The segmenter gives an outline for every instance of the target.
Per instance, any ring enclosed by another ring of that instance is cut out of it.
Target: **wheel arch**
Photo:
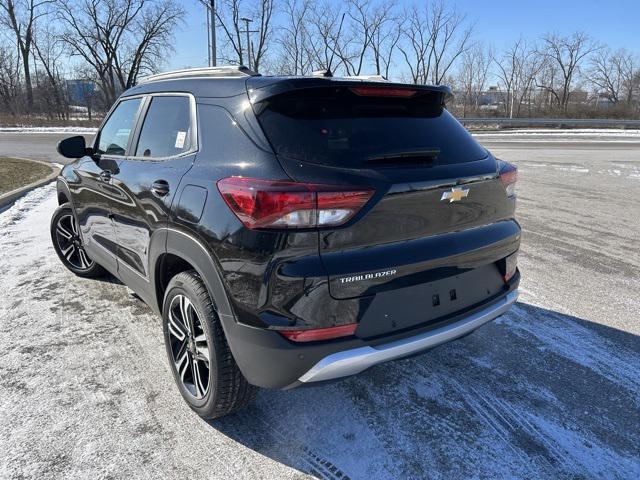
[[[226,318],[234,318],[233,311],[217,266],[210,252],[201,241],[191,234],[178,230],[168,228],[157,231],[158,235],[154,235],[150,249],[152,270],[151,275],[154,284],[157,310],[161,314],[166,288],[171,278],[180,272],[192,269],[196,271],[204,283],[216,307],[218,315]]]
[[[66,182],[59,176],[56,184],[57,196],[58,205],[62,205],[65,203],[69,203],[73,208],[72,197],[70,190]]]

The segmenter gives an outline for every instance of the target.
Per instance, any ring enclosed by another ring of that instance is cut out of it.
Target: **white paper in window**
[[[185,131],[179,131],[177,134],[175,144],[175,148],[179,148],[180,149],[184,148],[186,137],[187,132]]]

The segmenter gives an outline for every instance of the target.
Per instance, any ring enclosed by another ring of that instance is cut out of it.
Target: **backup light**
[[[228,206],[246,227],[252,229],[295,229],[340,226],[354,217],[373,195],[374,191],[366,187],[346,187],[286,181],[278,181],[241,177],[229,177],[218,181],[217,186]]]

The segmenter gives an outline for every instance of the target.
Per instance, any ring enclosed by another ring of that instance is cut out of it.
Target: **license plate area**
[[[430,282],[379,293],[374,297],[355,334],[361,338],[370,338],[399,332],[411,328],[436,322],[443,317],[456,314],[493,297],[505,289],[505,285],[497,264],[493,263],[460,274]]]

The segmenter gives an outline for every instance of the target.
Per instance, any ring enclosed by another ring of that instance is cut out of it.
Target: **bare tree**
[[[444,0],[432,4],[430,30],[432,34],[433,65],[432,82],[439,85],[448,74],[455,61],[466,51],[469,46],[473,28],[466,25],[466,16],[460,13],[454,8],[448,7]]]
[[[313,37],[309,45],[309,49],[308,53],[312,59],[313,69],[330,69],[335,72],[341,68],[346,69],[343,64],[342,58],[338,54],[338,46],[343,40],[344,36],[341,28],[342,20],[344,13],[340,8],[335,8],[335,3],[326,1],[322,2],[319,1],[312,4],[309,12],[310,22],[313,26],[312,33]]]
[[[120,91],[135,85],[140,75],[157,71],[161,65],[165,54],[170,49],[172,32],[185,13],[182,8],[175,0],[75,0],[57,0],[58,18],[66,28],[62,38],[72,54],[81,58],[96,71],[106,103],[112,103]]]
[[[430,82],[439,85],[450,73],[452,67],[456,61],[469,47],[473,28],[466,24],[466,17],[458,12],[455,8],[450,7],[442,0],[430,4],[425,2],[422,8],[414,6],[407,13],[408,21],[404,30],[404,40],[399,49],[410,72],[412,82],[422,84]]]
[[[368,58],[373,59],[373,66],[376,74],[388,76],[392,57],[401,35],[400,25],[393,12],[395,3],[391,1],[378,2],[374,0],[348,0],[346,14],[348,18],[348,24],[344,29],[344,33],[335,43],[335,51],[348,75],[359,75],[372,72],[366,72]]]
[[[54,0],[0,0],[0,22],[12,30],[20,53],[25,86],[27,95],[27,105],[30,112],[33,108],[33,91],[30,60],[34,37],[34,27],[38,19],[42,16],[48,13],[45,7]]]
[[[44,86],[40,86],[41,94],[40,96],[46,105],[45,112],[49,115],[54,114],[60,119],[66,119],[68,115],[68,106],[64,96],[64,82],[60,66],[62,62],[60,60],[64,53],[64,46],[59,39],[58,34],[53,28],[51,24],[47,24],[42,26],[33,42],[34,56],[38,59],[45,76]]]
[[[393,58],[402,34],[404,23],[404,19],[395,12],[396,4],[391,2],[380,5],[377,12],[376,17],[375,27],[372,32],[371,46],[373,53],[374,68],[377,75],[381,75],[385,78],[389,78]]]
[[[552,94],[564,114],[566,114],[574,81],[585,59],[599,48],[585,32],[577,32],[571,35],[563,37],[556,34],[548,34],[543,39],[543,47],[537,51],[546,60],[547,74],[538,86]]]
[[[232,54],[227,61],[243,65],[247,59],[254,71],[258,71],[270,44],[270,39],[273,33],[272,28],[272,19],[274,11],[274,0],[258,0],[250,4],[241,0],[225,0],[222,8],[218,8],[216,12],[217,20],[225,35],[227,42],[227,46],[231,48]],[[257,41],[247,45],[245,39],[247,34],[243,19],[245,14],[253,19],[249,28],[256,28],[255,32],[250,32],[250,38],[252,33],[257,33]],[[251,59],[247,56],[249,49],[251,53]]]
[[[529,48],[522,38],[515,42],[498,58],[494,58],[498,81],[506,92],[504,107],[506,115],[512,118],[521,114],[521,106],[526,102],[530,109],[532,92],[535,85],[535,80],[544,65],[544,58],[539,55],[535,49]]]
[[[428,27],[428,20],[429,10],[425,4],[422,9],[414,5],[405,14],[407,20],[403,29],[403,40],[398,48],[402,55],[409,70],[411,82],[415,84],[423,84],[428,82],[430,70],[430,63],[431,57],[430,52],[432,41],[432,37]]]
[[[348,23],[343,29],[341,37],[334,42],[334,48],[337,56],[344,67],[347,75],[361,75],[366,55],[371,42],[372,18],[372,4],[370,0],[348,0],[346,3],[346,14],[348,18]]]
[[[461,58],[461,63],[458,75],[459,83],[463,93],[463,117],[467,115],[467,106],[473,105],[476,111],[479,106],[479,100],[485,88],[493,56],[492,50],[479,43],[464,52]]]
[[[18,113],[17,100],[20,93],[20,72],[21,68],[19,55],[16,49],[4,44],[0,44],[0,98],[4,106],[9,113],[14,116]]]
[[[381,75],[383,68],[388,72],[388,66],[394,49],[399,39],[400,33],[398,29],[393,27],[392,9],[394,4],[390,2],[377,2],[373,0],[348,0],[346,12],[348,23],[344,29],[344,33],[335,43],[335,51],[348,75],[360,75],[367,72],[363,72],[370,54],[373,59],[375,73]]]
[[[310,44],[312,40],[311,26],[308,20],[310,12],[310,0],[287,0],[284,6],[284,20],[279,30],[281,32],[276,41],[280,48],[277,60],[277,69],[281,72],[288,75],[302,75],[310,73],[313,69],[312,49]]]
[[[599,92],[605,95],[612,103],[617,104],[622,101],[630,103],[633,96],[634,59],[632,54],[623,49],[613,52],[608,48],[600,50],[593,55],[591,59],[591,69],[589,73],[589,79]]]

